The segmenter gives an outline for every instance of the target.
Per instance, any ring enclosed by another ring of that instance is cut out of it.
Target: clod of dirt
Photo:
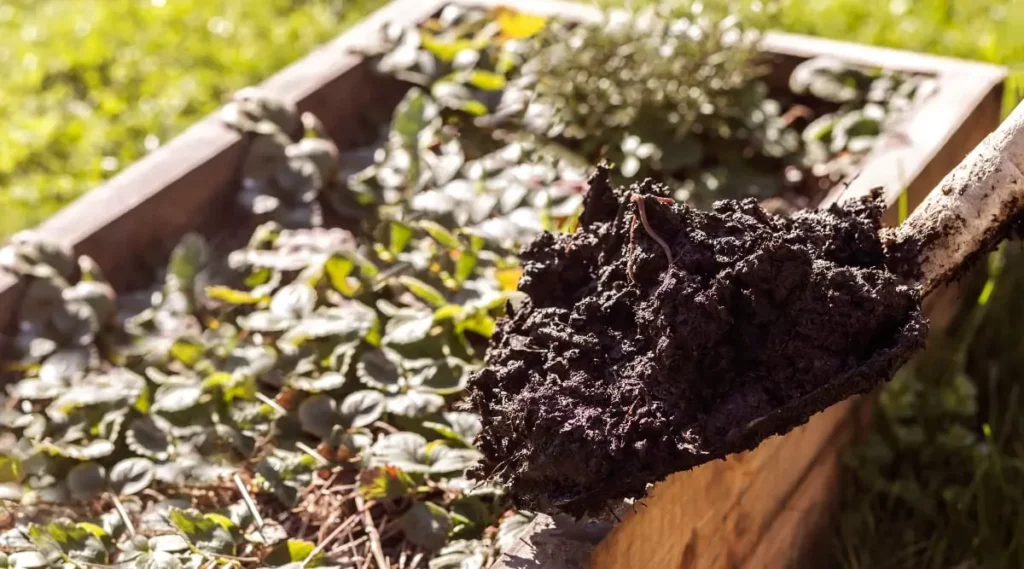
[[[530,299],[500,323],[489,348],[486,367],[473,378],[470,404],[482,417],[483,429],[476,443],[485,456],[471,476],[478,479],[495,478],[506,484],[516,505],[527,510],[585,515],[605,511],[610,500],[643,496],[647,485],[711,460],[754,448],[764,439],[803,424],[816,412],[889,379],[924,344],[927,328],[917,290],[886,269],[886,253],[879,238],[882,207],[876,196],[823,210],[800,212],[786,219],[766,212],[753,200],[718,202],[710,212],[665,202],[665,190],[648,180],[626,191],[611,189],[604,169],[592,179],[579,230],[572,234],[543,234],[523,250],[520,288]]]

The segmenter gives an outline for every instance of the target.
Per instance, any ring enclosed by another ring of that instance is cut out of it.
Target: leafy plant
[[[610,10],[599,24],[571,24],[499,11],[493,15],[452,7],[420,28],[386,28],[382,49],[375,53],[378,69],[417,86],[419,95],[406,101],[423,112],[395,124],[412,125],[423,119],[442,135],[418,139],[436,150],[448,147],[453,132],[487,151],[515,141],[531,151],[583,166],[605,160],[614,164],[619,184],[654,176],[675,188],[675,198],[706,208],[716,199],[752,196],[764,200],[781,196],[796,207],[811,206],[824,190],[849,175],[871,147],[884,126],[929,92],[927,78],[858,68],[822,58],[809,61],[793,73],[790,90],[769,87],[758,53],[761,28],[775,16],[759,3],[662,2],[636,11]],[[404,174],[385,169],[393,184],[424,170],[387,141],[389,159],[410,167]],[[415,184],[405,184],[406,191],[431,189],[431,178],[419,176]],[[465,141],[462,150],[447,155],[468,155]]]

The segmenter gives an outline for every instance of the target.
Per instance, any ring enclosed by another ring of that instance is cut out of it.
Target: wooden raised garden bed
[[[839,452],[861,422],[871,399],[858,399],[835,406],[786,436],[772,438],[757,450],[675,475],[655,486],[643,502],[620,514],[621,521],[574,521],[538,516],[529,531],[498,565],[509,569],[525,567],[615,569],[628,568],[781,567],[800,558],[828,511],[839,466]],[[226,213],[239,184],[239,171],[246,149],[242,136],[211,116],[41,224],[40,234],[73,247],[76,253],[93,257],[118,291],[144,284],[171,246],[186,232],[198,229],[210,235],[235,223]],[[1002,68],[968,62],[774,32],[763,41],[774,81],[782,84],[799,62],[823,54],[854,64],[929,75],[937,80],[937,90],[883,135],[856,174],[822,198],[823,205],[882,186],[890,207],[888,223],[895,223],[901,207],[911,211],[942,177],[999,123],[1004,75]],[[317,115],[341,150],[371,144],[408,87],[376,73],[355,51],[375,44],[384,22],[422,22],[440,10],[449,0],[395,0],[345,34],[264,82],[265,90]],[[583,22],[600,17],[595,8],[545,0],[464,1],[464,5],[506,5],[521,11]],[[12,276],[0,273],[0,321],[8,330],[14,324],[23,290]],[[954,292],[932,301],[931,317],[939,321]],[[902,207],[898,199],[905,188],[906,202]]]

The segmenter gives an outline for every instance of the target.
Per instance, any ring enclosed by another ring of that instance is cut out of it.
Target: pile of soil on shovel
[[[504,482],[518,508],[590,516],[606,511],[611,500],[642,497],[648,484],[709,461],[754,448],[765,438],[805,423],[811,415],[854,394],[866,392],[887,379],[924,344],[927,330],[917,290],[886,269],[886,253],[879,237],[883,207],[877,195],[824,210],[805,211],[786,218],[767,213],[753,200],[718,202],[710,212],[657,200],[667,190],[650,181],[622,189],[611,189],[604,169],[593,177],[578,231],[572,234],[543,234],[523,250],[520,289],[530,298],[500,323],[491,341],[485,368],[472,378],[471,406],[482,416],[483,429],[476,442],[484,457],[470,476]],[[643,195],[642,206],[629,198]]]

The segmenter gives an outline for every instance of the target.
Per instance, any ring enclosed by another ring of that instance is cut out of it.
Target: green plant
[[[761,11],[718,3],[664,3],[635,12],[612,10],[600,24],[573,24],[500,10],[495,16],[452,6],[421,27],[390,27],[382,35],[383,49],[373,53],[379,70],[425,89],[440,106],[438,113],[456,129],[466,148],[493,149],[510,140],[525,141],[583,165],[609,159],[616,167],[618,183],[655,176],[675,187],[675,198],[706,207],[716,199],[752,196],[764,199],[782,195],[796,206],[808,204],[815,193],[840,181],[869,149],[885,124],[916,100],[928,96],[928,78],[853,67],[829,60],[813,60],[794,71],[791,92],[771,91],[762,79],[765,70],[756,57],[760,28],[770,17]],[[816,108],[794,103],[795,95],[806,96]]]
[[[271,0],[264,1],[126,0],[8,0],[0,5],[0,64],[8,71],[0,89],[0,176],[0,238],[41,221],[69,201],[107,179],[221,105],[226,96],[243,86],[258,82],[335,35],[382,2],[375,0]]]
[[[845,459],[849,469],[844,488],[844,499],[834,538],[834,565],[842,567],[1010,568],[1024,563],[1024,550],[1019,542],[1024,522],[1019,513],[1024,497],[1018,489],[1024,480],[1024,460],[1019,443],[1024,430],[1019,411],[1021,393],[1019,378],[1024,369],[1019,349],[1020,324],[1014,309],[1024,281],[1020,265],[1024,251],[1018,243],[1008,243],[990,258],[988,279],[981,288],[969,287],[970,295],[949,334],[933,335],[929,349],[897,376],[881,393],[877,415],[866,440],[852,448]]]

